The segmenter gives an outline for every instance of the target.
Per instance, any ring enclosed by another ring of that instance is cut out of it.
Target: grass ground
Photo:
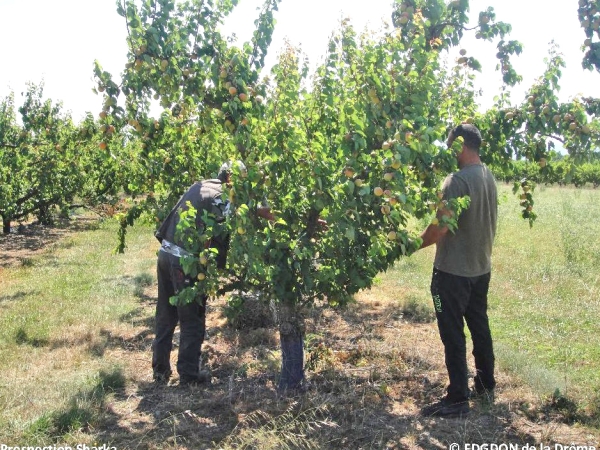
[[[597,267],[600,245],[595,232],[600,213],[600,191],[540,188],[535,203],[540,218],[532,230],[518,218],[518,202],[503,187],[490,302],[490,315],[498,354],[499,370],[498,402],[492,407],[476,404],[468,419],[423,419],[418,414],[419,408],[443,393],[446,376],[428,291],[433,249],[424,249],[380,276],[375,288],[359,295],[355,304],[340,312],[318,307],[307,316],[307,355],[312,389],[297,398],[279,398],[274,389],[279,359],[277,335],[272,328],[236,330],[227,325],[223,313],[224,299],[215,300],[209,308],[207,341],[204,347],[205,364],[213,370],[213,383],[205,388],[158,387],[151,383],[150,353],[155,295],[154,263],[157,246],[149,227],[139,225],[130,230],[126,255],[112,255],[117,235],[115,224],[80,221],[77,232],[58,233],[36,243],[40,230],[31,229],[31,235],[0,239],[0,442],[8,445],[105,444],[123,448],[328,448],[448,448],[448,443],[561,443],[598,446],[599,370],[598,340],[599,286]]]
[[[596,190],[577,190],[541,187],[536,205],[539,219],[531,230],[514,221],[516,206],[514,200],[503,203],[497,247],[502,251],[497,252],[491,314],[494,318],[494,330],[505,367],[512,367],[540,392],[546,392],[555,387],[598,413],[600,406],[600,348],[597,344],[600,333],[600,277],[597,269],[600,258],[600,240],[597,233],[600,220],[600,193]]]

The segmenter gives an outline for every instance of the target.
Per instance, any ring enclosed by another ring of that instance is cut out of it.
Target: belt
[[[162,251],[177,257],[189,256],[193,256],[193,254],[178,246],[164,239],[163,239],[160,251]]]

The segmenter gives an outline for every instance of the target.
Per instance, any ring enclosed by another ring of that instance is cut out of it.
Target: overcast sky
[[[0,40],[2,48],[0,70],[0,97],[5,97],[12,89],[17,95],[17,104],[27,81],[38,83],[43,79],[45,83],[45,96],[62,101],[65,109],[71,111],[76,122],[82,118],[86,111],[100,112],[101,99],[92,93],[93,81],[93,60],[98,59],[104,68],[115,75],[120,73],[126,62],[125,22],[116,12],[115,0],[0,0]],[[567,100],[578,94],[600,97],[600,73],[584,71],[581,67],[582,54],[580,47],[585,37],[577,19],[577,0],[471,0],[471,13],[474,18],[480,10],[493,6],[499,19],[511,23],[513,28],[510,38],[521,41],[525,47],[524,54],[515,61],[516,70],[524,76],[524,83],[513,93],[513,100],[519,103],[525,90],[543,72],[550,41],[554,39],[558,44],[568,63],[562,79],[561,99]],[[389,20],[392,0],[284,0],[276,14],[277,24],[269,61],[273,62],[286,37],[293,45],[300,45],[313,63],[320,62],[327,46],[327,39],[343,17],[349,17],[359,31],[368,26],[373,29],[380,29],[382,20]],[[478,84],[484,91],[483,105],[489,105],[498,88],[500,77],[494,71],[496,62],[494,46],[470,38],[463,43],[470,55],[478,57],[484,66],[484,73],[478,76]],[[228,34],[234,31],[241,40],[249,39],[261,0],[242,0],[224,30]]]

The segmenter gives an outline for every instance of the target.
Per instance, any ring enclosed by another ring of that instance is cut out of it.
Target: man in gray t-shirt
[[[442,188],[444,201],[467,196],[470,200],[469,207],[461,212],[457,222],[457,229],[453,232],[443,225],[443,216],[451,214],[446,208],[439,209],[437,219],[421,235],[423,242],[421,248],[436,244],[436,251],[431,286],[431,290],[440,334],[445,350],[445,361],[449,378],[448,394],[440,401],[422,409],[422,414],[429,416],[439,416],[450,417],[469,413],[469,399],[471,395],[468,385],[468,371],[466,357],[466,341],[464,331],[464,320],[471,332],[476,371],[474,393],[492,401],[495,386],[493,345],[487,313],[487,296],[490,280],[492,247],[496,231],[497,217],[497,197],[496,182],[491,172],[482,163],[478,154],[482,139],[479,131],[474,125],[464,124],[453,129],[448,138],[449,148],[457,137],[462,139],[462,147],[457,156],[460,171],[447,176]]]
[[[497,197],[496,182],[490,170],[480,162],[461,167],[459,171],[447,177],[442,188],[443,200],[468,196],[470,200],[469,208],[462,212],[458,220],[458,227],[455,233],[447,233],[437,243],[434,266],[439,270],[452,274],[465,277],[474,277],[491,272],[491,258],[493,242],[496,230],[497,214]]]

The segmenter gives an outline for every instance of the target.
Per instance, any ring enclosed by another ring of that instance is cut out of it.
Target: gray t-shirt
[[[496,182],[490,170],[485,165],[475,164],[464,167],[445,179],[443,186],[443,196],[444,200],[466,196],[470,196],[470,206],[460,214],[458,221],[458,227],[455,233],[449,232],[437,243],[434,265],[438,270],[459,276],[472,277],[483,275],[491,271],[491,260],[492,248],[497,226],[497,193]]]
[[[162,244],[163,239],[180,247],[187,251],[194,253],[192,249],[186,248],[185,242],[176,239],[176,232],[180,217],[180,212],[188,209],[187,201],[197,210],[196,219],[196,230],[202,233],[205,227],[202,217],[205,211],[211,214],[217,222],[223,222],[229,202],[222,201],[222,182],[217,179],[208,179],[210,180],[199,181],[195,183],[184,193],[168,215],[155,235]],[[226,236],[220,236],[214,229],[213,240],[218,243],[225,240]]]

